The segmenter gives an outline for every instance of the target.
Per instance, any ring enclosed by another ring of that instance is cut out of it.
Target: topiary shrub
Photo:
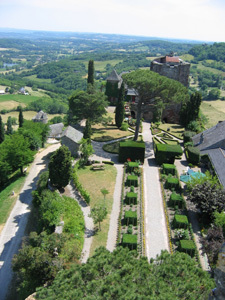
[[[127,131],[129,126],[128,123],[122,123],[121,128],[120,126],[120,130],[125,131]]]
[[[155,157],[158,164],[160,165],[164,163],[169,163],[173,164],[176,157],[177,157],[181,156],[183,152],[181,146],[179,145],[175,145],[159,144],[155,144]]]
[[[175,192],[173,192],[170,196],[169,202],[170,206],[174,207],[177,206],[180,208],[183,208],[184,206],[184,201],[183,197],[179,194],[178,194]]]
[[[135,211],[128,210],[130,211],[125,211],[124,219],[124,223],[127,225],[131,224],[135,226],[137,225],[137,212]]]
[[[127,247],[131,250],[133,250],[137,249],[137,235],[129,234],[123,234],[122,241],[122,245],[123,247]]]
[[[167,164],[165,163],[162,165],[163,169],[163,173],[168,175],[169,174],[175,175],[176,173],[176,166],[173,164]]]
[[[182,252],[184,252],[188,254],[193,257],[195,255],[195,251],[196,247],[194,242],[191,240],[180,240],[178,250]]]
[[[185,228],[185,229],[187,228],[189,223],[188,220],[188,219],[186,215],[182,215],[176,214],[174,216],[173,224],[174,228]]]
[[[198,165],[200,161],[200,150],[198,148],[190,146],[188,146],[187,149],[187,156],[188,162],[194,164],[194,165]]]
[[[127,184],[128,186],[132,186],[137,187],[138,185],[138,176],[134,175],[128,175],[127,178]]]
[[[166,181],[165,184],[165,188],[167,189],[174,190],[172,189],[176,190],[179,190],[180,188],[179,180],[177,178],[171,177],[168,176]]]
[[[127,159],[129,159],[134,162],[135,161],[140,160],[138,161],[144,162],[145,154],[145,144],[144,142],[128,141],[122,141],[121,143],[120,141],[119,152],[119,162],[123,163],[127,161]]]
[[[127,204],[137,204],[137,193],[132,192],[128,192],[126,193],[125,202]]]

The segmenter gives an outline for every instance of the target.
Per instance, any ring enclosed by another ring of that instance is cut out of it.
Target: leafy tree
[[[139,99],[137,105],[136,129],[135,132],[134,140],[137,140],[138,136],[141,117],[141,111],[143,103],[157,103],[157,101],[161,101],[165,105],[169,103],[182,103],[188,100],[189,98],[186,88],[179,82],[168,78],[164,76],[160,76],[159,74],[149,70],[136,70],[123,76],[125,83],[130,87],[134,88],[138,94]]]
[[[4,124],[2,120],[2,118],[0,115],[0,144],[4,141],[5,137],[5,133]]]
[[[49,121],[48,123],[50,124],[54,124],[61,123],[63,122],[63,118],[60,116],[56,116],[54,117],[50,120]]]
[[[203,184],[205,182],[206,182],[210,183],[212,186],[217,185],[219,189],[221,186],[216,175],[214,176],[207,170],[204,177],[203,176],[199,177],[192,177],[190,181],[186,183],[186,185],[189,193],[190,192],[191,192],[196,185]]]
[[[123,122],[125,113],[124,103],[125,93],[124,83],[122,83],[119,91],[118,100],[116,107],[115,116],[115,122],[117,127],[120,128]]]
[[[104,189],[101,189],[101,193],[103,194],[104,198],[104,205],[105,207],[105,203],[106,195],[110,193],[109,192],[106,188],[102,188]]]
[[[208,223],[213,217],[213,213],[216,211],[220,212],[224,210],[225,208],[225,191],[220,188],[218,188],[218,185],[213,185],[209,182],[208,181],[201,184],[197,184],[192,190],[190,194],[188,195],[187,199],[192,202],[196,204],[197,208],[199,208],[200,209],[203,216],[207,222]]]
[[[210,100],[216,100],[220,98],[221,92],[218,88],[214,88],[210,90],[207,98]]]
[[[197,92],[193,93],[192,93],[189,101],[185,102],[182,104],[182,108],[180,114],[180,121],[182,125],[186,127],[191,121],[195,121],[199,116],[200,106],[202,101],[202,97],[201,93]]]
[[[213,216],[214,216],[214,223],[217,227],[221,227],[223,230],[223,234],[225,238],[225,215],[224,211],[220,212],[220,213],[216,211]]]
[[[96,250],[94,255],[88,259],[87,264],[74,265],[69,269],[59,272],[51,286],[41,287],[37,292],[36,299],[98,299],[105,299],[109,300],[116,299],[126,300],[137,299],[160,300],[171,299],[188,299],[193,300],[198,299],[200,300],[207,299],[210,291],[215,285],[214,280],[210,278],[209,274],[198,267],[195,261],[187,254],[177,252],[171,256],[167,251],[163,252],[150,265],[145,257],[138,259],[136,251],[130,251],[126,248],[117,247],[112,253],[102,247]]]
[[[88,74],[87,83],[93,85],[94,85],[94,62],[93,60],[89,60],[88,67]]]
[[[208,231],[206,237],[202,238],[202,241],[203,251],[207,254],[210,264],[215,265],[217,261],[218,257],[218,254],[222,246],[222,245],[225,241],[223,234],[223,232],[222,227],[216,227],[216,226],[208,229]]]
[[[10,174],[12,169],[11,168],[8,162],[4,161],[4,158],[3,160],[1,156],[0,163],[0,191],[8,181],[9,177]],[[0,151],[1,153],[1,148]]]
[[[19,127],[20,129],[23,125],[24,121],[22,110],[22,108],[20,108],[19,113]]]
[[[49,164],[49,176],[51,183],[59,188],[62,188],[66,186],[69,182],[71,177],[72,171],[71,158],[71,154],[68,148],[64,145],[57,150],[52,154]]]
[[[69,105],[70,113],[71,113],[74,120],[76,122],[80,121],[84,119],[88,119],[91,123],[92,124],[100,122],[103,120],[103,117],[106,113],[106,108],[108,104],[105,97],[101,92],[97,92],[93,94],[88,94],[87,92],[76,90],[69,99]]]
[[[29,149],[29,141],[22,135],[18,132],[16,132],[13,134],[6,140],[1,144],[4,145],[6,156],[6,160],[13,170],[17,170],[19,167],[22,175],[23,173],[23,167],[27,165],[33,161],[34,157],[34,152]]]
[[[107,210],[105,206],[93,206],[95,207],[91,208],[91,212],[90,215],[93,219],[94,224],[98,224],[99,226],[99,230],[101,230],[101,222],[106,218],[107,214]]]
[[[6,133],[7,135],[11,135],[13,133],[12,122],[11,116],[9,116],[7,120],[7,128]]]
[[[93,148],[89,139],[84,139],[84,137],[81,141],[80,152],[81,150],[82,156],[79,162],[80,166],[83,166],[87,164],[88,160],[88,159],[94,152]]]

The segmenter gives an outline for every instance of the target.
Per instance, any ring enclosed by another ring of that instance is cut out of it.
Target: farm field
[[[213,101],[203,101],[201,105],[201,110],[204,115],[208,118],[208,123],[207,121],[206,127],[209,128],[217,124],[219,120],[220,121],[224,121],[225,119],[225,101],[217,100]]]
[[[11,94],[7,94],[5,95],[0,95],[0,103],[2,102],[11,101],[15,101],[19,103],[19,104],[21,103],[28,104],[33,101],[37,100],[41,97],[28,95],[15,94],[9,95]]]
[[[6,114],[0,114],[4,123],[6,123],[9,116],[14,117],[17,119],[18,119],[19,113],[20,112],[14,111]],[[31,120],[37,113],[38,112],[32,111],[24,111],[23,114],[24,119],[29,120]],[[56,116],[60,116],[62,117],[65,115],[61,114],[48,114],[48,120],[50,120],[54,117]]]
[[[110,65],[114,66],[120,62],[121,62],[123,61],[118,59],[116,60],[117,59],[113,60],[99,61],[94,61],[95,72],[96,71],[105,71],[105,68],[107,64],[112,64]],[[88,61],[83,61],[84,64],[87,69],[88,67]]]

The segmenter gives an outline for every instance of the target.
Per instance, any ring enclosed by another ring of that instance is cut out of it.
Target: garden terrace
[[[118,240],[118,244],[124,247],[127,247],[132,250],[136,248],[138,252],[141,256],[144,250],[142,232],[143,228],[142,219],[143,208],[142,197],[142,169],[138,162],[129,162],[124,165],[124,169],[123,188],[121,198],[121,217],[119,227]],[[139,175],[133,175],[133,172],[136,170]]]

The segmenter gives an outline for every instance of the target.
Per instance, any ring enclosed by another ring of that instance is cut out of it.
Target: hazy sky
[[[56,31],[89,32],[139,35],[153,37],[159,37],[187,39],[206,41],[218,41],[225,42],[225,0],[0,0],[0,27],[5,28],[11,28]]]

